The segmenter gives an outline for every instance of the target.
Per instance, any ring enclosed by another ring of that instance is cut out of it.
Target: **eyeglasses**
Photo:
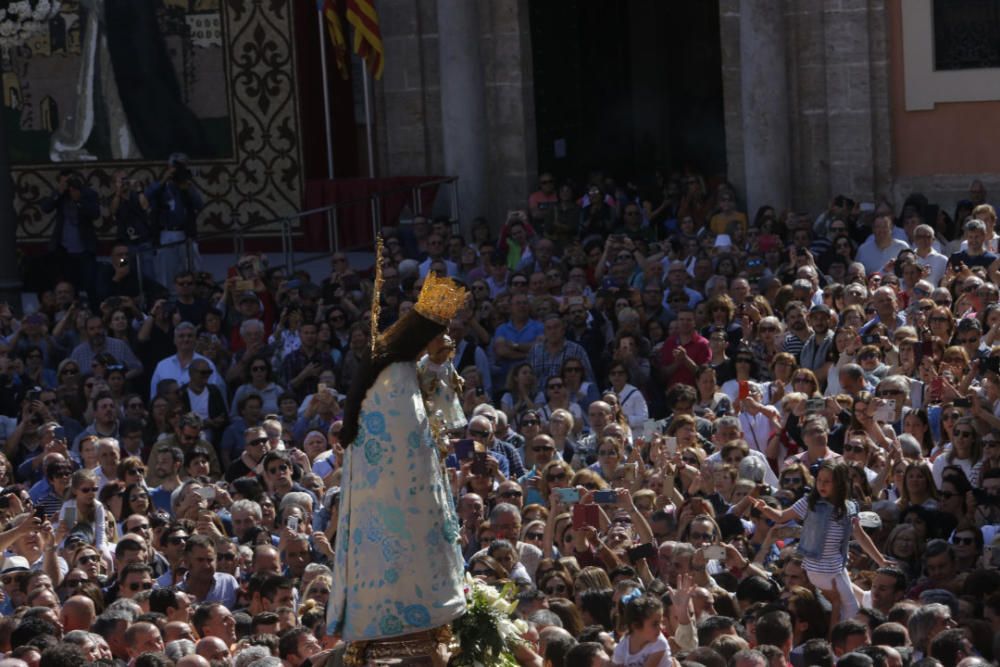
[[[682,461],[688,465],[697,466],[701,463],[699,461],[696,457],[692,456],[693,457],[682,457]]]
[[[79,373],[79,370],[74,368],[66,368],[61,371],[60,370],[60,374],[65,375],[75,375]]]
[[[844,451],[846,452],[863,453],[867,451],[866,447],[863,445],[857,445],[848,443],[844,443]]]
[[[500,495],[501,498],[519,498],[523,497],[523,493],[518,490],[510,490],[502,493]]]
[[[252,372],[263,372],[267,370],[267,366],[254,366],[250,368]]]
[[[567,478],[567,474],[563,471],[551,474],[546,477],[547,481],[550,482],[561,480]]]
[[[550,596],[555,595],[565,595],[568,591],[568,587],[564,584],[557,584],[550,586],[545,587],[545,593]]]
[[[954,537],[951,544],[958,545],[966,545],[971,546],[975,544],[975,539],[972,537]]]
[[[547,385],[547,388],[551,390],[552,389],[560,389],[564,388],[564,384],[561,382],[554,382],[556,383],[551,383]]]
[[[188,541],[188,536],[184,535],[185,536],[178,536],[170,536],[167,540],[168,543],[175,546],[179,545],[184,544]]]
[[[958,413],[948,413],[944,415],[943,414],[942,420],[956,420],[960,418],[962,414]]]
[[[261,446],[268,443],[269,439],[266,437],[262,437],[254,439],[247,443],[247,446]]]
[[[52,476],[54,478],[67,478],[71,476],[71,472],[67,470],[60,470],[53,473]]]
[[[540,540],[544,539],[544,533],[536,532],[530,532],[525,534],[525,539],[530,540]]]
[[[782,478],[780,482],[782,486],[796,486],[800,485],[804,483],[804,479],[801,477],[792,477],[790,476]]]
[[[146,471],[146,468],[131,468],[126,470],[126,474],[137,475],[145,475]],[[142,494],[145,495],[147,494]]]
[[[869,360],[878,358],[877,354],[872,352],[868,352],[863,354],[859,355],[859,360]]]
[[[904,394],[905,392],[899,389],[885,389],[878,392],[877,395],[879,397],[891,396]]]
[[[966,437],[970,438],[974,437],[974,432],[965,430],[957,430],[957,429],[953,431],[953,437]]]
[[[555,452],[555,447],[549,446],[536,446],[531,449],[536,453],[551,452]]]
[[[470,572],[473,577],[488,577],[495,576],[495,574],[492,570],[484,569],[477,569]]]
[[[85,565],[99,562],[100,558],[97,554],[93,555],[87,555],[81,556],[76,560],[77,564]]]
[[[474,437],[479,437],[486,438],[493,434],[491,431],[476,429],[469,429],[469,434]]]
[[[130,591],[148,590],[152,589],[153,583],[148,581],[146,582],[134,582],[129,584],[128,587]]]
[[[282,463],[278,465],[267,469],[268,474],[275,475],[289,470],[289,465]]]
[[[96,487],[84,487],[78,489],[79,492],[88,494],[92,493],[96,493],[97,489]]]
[[[65,579],[63,583],[68,588],[74,588],[78,587],[83,584],[87,580],[78,578],[76,579]]]
[[[21,577],[12,575],[10,576],[5,576],[0,578],[0,582],[2,582],[4,586],[9,586],[18,582],[25,577]]]
[[[521,422],[521,426],[536,426],[540,424],[540,421],[537,419],[526,419]]]

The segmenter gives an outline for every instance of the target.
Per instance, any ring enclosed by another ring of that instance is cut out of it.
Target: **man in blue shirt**
[[[506,376],[511,367],[517,363],[526,360],[532,346],[544,333],[544,325],[530,317],[530,300],[527,294],[514,294],[511,298],[511,319],[498,327],[495,333],[493,342],[498,374],[494,379],[494,385],[503,385],[506,381]]]
[[[158,282],[163,285],[171,285],[176,272],[182,267],[193,269],[197,268],[189,265],[187,248],[183,241],[196,238],[196,217],[204,205],[203,197],[192,179],[187,156],[181,153],[175,153],[168,159],[168,166],[161,180],[153,183],[146,189],[145,195],[151,205],[154,239],[158,233],[158,240],[161,246],[157,252]]]

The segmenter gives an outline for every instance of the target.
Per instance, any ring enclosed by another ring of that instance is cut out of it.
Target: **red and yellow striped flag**
[[[366,59],[370,67],[374,79],[380,79],[384,69],[384,49],[379,26],[378,16],[373,0],[347,0],[347,20],[354,28],[353,49],[359,56]]]
[[[349,67],[347,45],[342,22],[335,0],[319,0],[318,8],[326,21],[329,35],[334,48],[336,66],[343,80],[349,80]]]

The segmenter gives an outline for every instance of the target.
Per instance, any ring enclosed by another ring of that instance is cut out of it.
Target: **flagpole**
[[[318,11],[318,25],[321,54],[320,60],[321,64],[322,85],[324,108],[324,118],[328,174],[328,178],[332,180],[334,176],[334,163],[332,139],[332,131],[330,113],[330,101],[326,43],[326,36],[324,30],[325,19],[322,7]]]
[[[374,161],[372,127],[369,87],[368,80],[367,58],[362,57],[362,71],[364,102],[364,108],[366,128],[366,133],[369,173],[370,179],[375,177]]]

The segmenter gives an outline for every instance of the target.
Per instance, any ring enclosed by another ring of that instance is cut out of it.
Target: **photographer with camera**
[[[167,168],[161,180],[153,183],[146,188],[145,195],[151,206],[152,238],[158,238],[160,246],[157,252],[158,281],[164,285],[169,285],[180,266],[192,271],[198,268],[197,248],[192,246],[189,266],[188,245],[184,241],[194,241],[197,234],[196,222],[198,214],[204,206],[202,194],[193,181],[191,172],[188,166],[188,157],[182,153],[174,153],[169,158]]]
[[[100,207],[97,192],[84,185],[82,178],[71,170],[62,170],[59,175],[56,190],[40,202],[40,207],[43,213],[56,212],[49,249],[59,255],[58,261],[64,268],[63,275],[78,289],[94,295],[97,241],[95,223],[100,219]]]
[[[156,279],[156,255],[151,225],[152,206],[145,194],[143,182],[134,178],[127,178],[124,171],[118,170],[114,176],[114,192],[109,207],[109,211],[116,225],[116,240],[127,245],[129,252],[129,263],[139,265],[144,280],[152,281]]]

